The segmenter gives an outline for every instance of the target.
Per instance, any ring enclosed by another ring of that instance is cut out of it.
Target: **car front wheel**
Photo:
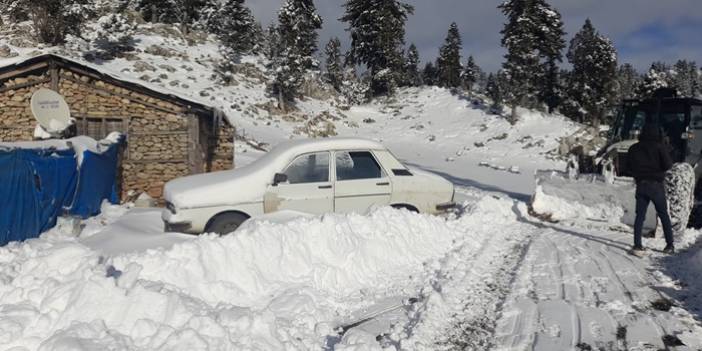
[[[224,213],[220,214],[213,218],[206,228],[206,232],[211,233],[215,233],[220,235],[224,235],[229,234],[233,232],[243,223],[249,218],[245,215],[240,213],[231,212],[229,213]]]

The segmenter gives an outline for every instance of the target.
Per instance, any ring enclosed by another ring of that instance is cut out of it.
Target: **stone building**
[[[122,153],[118,182],[123,200],[130,190],[140,193],[145,192],[155,198],[161,198],[164,183],[172,179],[190,174],[228,169],[234,167],[234,129],[219,110],[181,97],[159,91],[100,71],[98,66],[84,64],[56,55],[47,54],[31,58],[0,68],[0,142],[31,141],[36,124],[31,112],[30,101],[33,92],[40,88],[47,88],[58,92],[64,97],[76,122],[77,135],[87,135],[99,140],[113,131],[122,132],[126,137],[126,144]]]

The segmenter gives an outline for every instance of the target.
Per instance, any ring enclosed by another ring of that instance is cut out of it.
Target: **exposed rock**
[[[156,68],[150,64],[143,61],[138,61],[134,62],[133,67],[135,72],[152,71],[156,71]]]
[[[162,64],[158,66],[158,67],[167,71],[168,72],[172,73],[176,72],[176,68],[173,67],[169,65],[165,64]]]
[[[14,52],[8,45],[1,45],[0,48],[0,58],[9,58],[18,56],[18,53]]]

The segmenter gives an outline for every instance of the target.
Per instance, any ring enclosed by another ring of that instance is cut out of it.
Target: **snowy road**
[[[594,349],[659,350],[675,344],[675,336],[688,346],[674,349],[698,349],[700,345],[700,329],[686,311],[675,307],[667,311],[654,307],[655,302],[663,302],[667,298],[654,289],[660,283],[651,273],[651,257],[637,258],[627,254],[631,239],[631,233],[615,232],[600,228],[594,229],[542,225],[543,231],[533,237],[497,324],[495,350],[587,350]],[[663,245],[658,240],[653,245]]]

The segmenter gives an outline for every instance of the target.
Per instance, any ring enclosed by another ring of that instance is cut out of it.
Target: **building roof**
[[[160,87],[135,79],[122,76],[113,72],[108,72],[100,65],[72,59],[52,53],[46,53],[35,56],[27,57],[19,57],[4,66],[0,67],[0,80],[21,76],[36,71],[43,70],[53,65],[56,67],[63,68],[78,72],[123,88],[138,92],[144,95],[170,102],[177,105],[182,106],[196,113],[207,114],[222,113],[219,109],[191,97],[187,97],[162,87]]]

